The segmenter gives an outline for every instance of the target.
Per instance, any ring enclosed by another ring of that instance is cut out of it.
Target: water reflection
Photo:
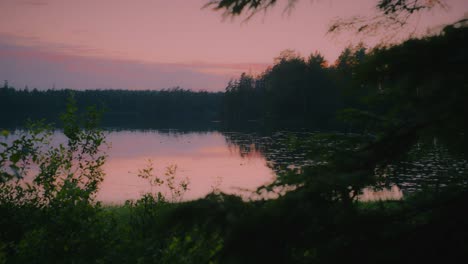
[[[168,192],[164,189],[153,189],[146,180],[137,177],[138,170],[146,167],[148,159],[152,159],[156,175],[163,175],[167,167],[175,164],[178,168],[176,176],[181,179],[187,177],[190,181],[189,190],[182,199],[193,199],[202,197],[215,189],[228,193],[241,194],[245,197],[254,197],[250,192],[274,180],[277,174],[292,168],[300,169],[304,166],[314,165],[309,148],[301,143],[315,133],[307,131],[231,132],[221,131],[189,132],[177,130],[121,130],[108,132],[107,139],[111,147],[107,152],[109,156],[104,168],[106,175],[97,196],[98,200],[108,203],[121,203],[129,199],[138,199],[142,194],[152,191]],[[400,199],[406,194],[425,187],[439,188],[452,183],[467,184],[468,163],[463,159],[450,155],[447,149],[440,145],[420,143],[411,150],[405,160],[388,166],[380,178],[379,189],[365,188],[357,199],[365,201],[374,200]],[[55,144],[65,141],[65,136],[57,131],[54,135]],[[11,142],[15,138],[14,134],[6,139]]]
[[[406,159],[397,163],[390,167],[391,171],[388,176],[388,181],[398,185],[404,190],[408,192],[413,192],[419,189],[427,187],[437,189],[452,184],[457,184],[468,185],[468,163],[464,158],[457,157],[450,153],[448,149],[443,145],[438,144],[434,141],[429,143],[419,143],[409,151]]]
[[[98,196],[99,200],[109,203],[119,203],[129,199],[136,199],[146,192],[153,191],[146,181],[136,177],[138,169],[144,168],[149,158],[155,163],[156,174],[162,175],[165,168],[173,164],[177,165],[179,169],[177,175],[181,178],[189,177],[190,181],[190,189],[183,199],[192,199],[201,197],[212,191],[215,187],[223,192],[240,194],[246,197],[257,197],[250,192],[257,188],[274,180],[275,175],[291,168],[300,168],[304,166],[314,164],[313,160],[307,158],[307,150],[305,146],[291,146],[295,141],[299,142],[314,133],[308,132],[279,131],[267,134],[255,132],[184,132],[167,130],[163,131],[119,131],[110,133],[108,139],[112,144],[112,148],[109,152],[109,159],[105,166],[107,174]],[[365,188],[359,200],[399,199],[403,198],[403,192],[396,184],[389,187],[383,187],[379,189]],[[168,190],[159,190],[166,193]]]
[[[185,194],[184,199],[192,199],[201,197],[209,193],[215,188],[228,193],[237,193],[241,189],[254,190],[258,187],[272,181],[275,174],[266,164],[266,160],[260,153],[245,156],[240,149],[233,146],[227,146],[224,136],[218,132],[198,133],[168,133],[157,131],[119,131],[108,134],[108,140],[113,145],[109,151],[109,158],[104,168],[107,174],[98,194],[98,199],[107,203],[119,203],[129,199],[136,199],[144,193],[151,191],[150,187],[145,180],[140,179],[136,176],[138,169],[144,168],[148,159],[152,160],[155,166],[155,173],[160,175],[164,173],[165,168],[173,164],[178,165],[177,177],[190,179],[189,191]],[[168,190],[160,190],[164,192]]]
[[[363,200],[401,199],[404,195],[425,188],[438,188],[453,184],[459,184],[468,185],[468,163],[465,159],[452,155],[444,145],[438,144],[436,140],[428,142],[420,142],[410,150],[408,154],[400,161],[387,166],[384,174],[379,176],[378,189],[372,188],[365,188],[359,199]],[[276,173],[281,173],[288,169],[301,167],[315,164],[314,160],[307,158],[313,156],[310,149],[301,143],[307,141],[309,137],[316,133],[308,131],[278,131],[268,135],[255,133],[224,133],[228,146],[233,145],[240,150],[241,155],[248,157],[250,152],[264,156],[267,161],[267,165]]]
[[[399,200],[403,198],[403,192],[397,185],[393,185],[390,187],[381,189],[377,189],[372,187],[363,188],[362,193],[356,198],[360,201],[372,201],[395,200]]]
[[[268,134],[231,132],[223,133],[226,139],[226,142],[229,148],[237,148],[242,157],[247,157],[253,155],[262,155],[267,161],[267,165],[276,173],[280,173],[289,168],[299,168],[306,165],[310,165],[314,163],[314,161],[307,158],[307,148],[303,145],[296,145],[292,146],[293,143],[305,139],[314,133],[312,132],[279,131]]]

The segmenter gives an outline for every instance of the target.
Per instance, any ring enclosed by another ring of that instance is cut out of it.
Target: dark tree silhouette
[[[375,6],[378,13],[373,17],[362,17],[342,18],[333,22],[329,29],[330,32],[352,29],[363,33],[372,31],[384,27],[388,30],[390,27],[396,30],[407,23],[408,19],[414,14],[425,10],[429,10],[437,7],[446,8],[445,0],[376,0]],[[224,16],[238,16],[242,14],[247,14],[247,20],[260,11],[265,11],[274,6],[279,2],[286,2],[285,10],[289,10],[300,0],[286,0],[282,1],[274,0],[210,0],[204,7],[211,7],[215,10],[220,10],[224,11]]]
[[[396,15],[405,13],[410,14],[426,9],[430,9],[436,6],[444,5],[445,1],[441,0],[376,0],[376,7],[385,15]],[[213,7],[216,10],[224,10],[226,15],[239,15],[244,12],[256,13],[258,11],[267,9],[277,4],[278,0],[211,0],[205,5]],[[299,0],[286,0],[283,2],[287,2],[287,6],[290,7],[294,5]]]
[[[45,118],[51,121],[57,121],[57,114],[65,109],[66,99],[72,91],[75,95],[80,110],[93,104],[104,109],[103,124],[107,126],[148,126],[169,125],[173,126],[185,123],[190,123],[219,120],[221,112],[223,93],[195,92],[179,88],[179,87],[157,91],[105,90],[88,90],[84,91],[58,90],[51,90],[39,91],[35,88],[31,91],[27,89],[22,90],[6,86],[0,89],[0,112],[9,114],[0,115],[0,121],[3,126],[18,126],[23,125],[26,119],[40,119]]]
[[[257,120],[279,121],[283,125],[285,121],[292,122],[299,122],[303,124],[305,120],[316,125],[325,125],[331,121],[336,111],[341,105],[341,98],[338,83],[333,81],[336,70],[328,65],[321,54],[317,52],[309,56],[306,60],[293,50],[285,50],[275,59],[275,63],[258,77],[242,74],[239,80],[232,80],[226,88],[224,110],[224,116],[228,121]]]

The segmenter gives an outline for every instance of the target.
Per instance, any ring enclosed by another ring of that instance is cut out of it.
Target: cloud
[[[203,62],[169,63],[146,62],[124,59],[121,53],[115,52],[105,52],[101,50],[78,45],[55,44],[42,42],[39,37],[31,36],[26,37],[16,33],[0,33],[0,79],[9,79],[11,84],[20,88],[26,85],[43,89],[51,88],[55,82],[57,88],[89,89],[106,88],[149,89],[162,89],[176,86],[196,90],[222,91],[230,79],[237,77],[243,72],[258,74],[265,70],[269,65],[265,63],[215,63]]]
[[[86,56],[95,57],[118,57],[121,55],[117,52],[106,52],[102,50],[81,45],[45,42],[41,40],[41,38],[37,36],[31,35],[26,36],[22,34],[14,32],[0,32],[0,44],[5,44],[11,46],[28,48],[32,50],[45,52],[48,53],[52,53],[74,55]]]
[[[218,63],[196,62],[191,63],[182,63],[176,64],[180,66],[191,68],[199,70],[201,72],[214,74],[227,75],[238,75],[243,72],[249,72],[253,74],[259,74],[266,70],[272,64],[266,63]]]
[[[48,2],[44,0],[24,0],[16,2],[21,5],[26,5],[30,6],[39,7],[47,6],[48,4]]]
[[[26,84],[32,88],[44,89],[51,88],[54,84],[58,88],[87,89],[145,89],[162,89],[176,86],[196,90],[223,91],[228,78],[223,76],[198,72],[189,68],[176,65],[157,63],[141,63],[133,61],[115,60],[103,58],[84,57],[38,50],[30,47],[17,46],[0,43],[0,79],[9,80],[12,85],[22,89]]]

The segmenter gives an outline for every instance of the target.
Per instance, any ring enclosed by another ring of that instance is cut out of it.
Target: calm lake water
[[[107,139],[111,143],[111,147],[108,151],[109,156],[104,168],[107,175],[98,194],[98,199],[104,202],[119,203],[129,199],[135,199],[152,190],[146,180],[137,177],[138,170],[146,167],[149,159],[153,163],[156,175],[163,175],[167,167],[177,165],[176,179],[189,178],[189,189],[184,195],[183,199],[193,199],[203,197],[215,188],[227,193],[242,193],[247,194],[248,190],[253,191],[258,187],[272,181],[275,176],[274,171],[267,166],[267,161],[263,155],[254,149],[247,154],[238,146],[229,142],[225,136],[219,132],[203,132],[181,133],[174,131],[118,131],[109,133]],[[153,188],[152,192],[159,191],[166,192],[168,190]]]
[[[120,203],[128,199],[135,199],[149,191],[161,191],[167,194],[167,190],[148,187],[148,182],[137,177],[137,172],[148,164],[148,160],[153,161],[156,175],[163,175],[168,166],[177,165],[176,177],[180,179],[187,177],[190,181],[189,188],[183,199],[193,199],[203,197],[215,188],[227,193],[239,194],[246,198],[257,197],[251,193],[261,186],[272,182],[278,173],[288,168],[300,167],[314,162],[306,157],[307,149],[295,148],[293,152],[289,146],[292,138],[306,138],[315,132],[307,131],[278,131],[265,133],[255,132],[221,132],[217,131],[199,132],[182,132],[175,130],[126,131],[109,132],[107,139],[111,144],[108,161],[104,167],[107,174],[97,198],[105,203]],[[400,199],[407,193],[429,186],[445,186],[467,172],[467,162],[453,157],[441,146],[435,144],[428,147],[419,145],[411,152],[414,160],[399,163],[394,173],[386,178],[381,188],[365,188],[359,200],[377,200]]]
[[[314,132],[307,131],[277,131],[265,133],[255,132],[223,132],[219,131],[187,132],[176,130],[121,130],[106,132],[106,139],[111,147],[107,150],[108,158],[104,166],[106,175],[96,198],[107,204],[119,204],[131,199],[137,199],[146,193],[159,191],[169,196],[167,188],[151,187],[147,180],[138,177],[138,171],[147,167],[150,159],[154,168],[154,174],[164,178],[165,169],[176,164],[176,180],[189,179],[189,188],[182,198],[188,200],[203,197],[215,189],[228,193],[238,194],[247,199],[258,197],[253,193],[258,187],[272,182],[278,173],[288,168],[297,168],[315,162],[308,159],[306,154],[308,150],[296,146],[293,151],[289,146],[291,139],[306,138]],[[413,160],[402,162],[396,165],[393,173],[386,178],[380,189],[365,188],[359,200],[400,199],[407,193],[428,186],[444,186],[467,174],[467,162],[450,156],[444,147],[431,143],[428,151],[427,146],[416,146],[412,153]],[[54,137],[57,142],[64,142],[64,135],[60,132],[55,132]]]

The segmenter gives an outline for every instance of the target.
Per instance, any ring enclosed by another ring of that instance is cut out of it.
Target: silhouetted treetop
[[[376,16],[372,17],[356,16],[349,18],[342,18],[335,20],[329,28],[329,32],[335,32],[348,29],[352,29],[358,32],[370,32],[380,28],[390,28],[397,29],[406,24],[411,15],[417,12],[431,9],[437,7],[446,8],[445,0],[376,0],[376,8],[378,12]],[[243,14],[247,15],[247,20],[260,11],[265,11],[281,1],[275,0],[210,0],[204,7],[213,7],[214,10],[224,10],[224,16],[237,16]],[[290,10],[299,0],[283,0],[286,4],[285,10]]]
[[[210,0],[205,6],[211,6],[216,10],[224,10],[226,15],[239,15],[246,12],[255,13],[261,10],[265,10],[275,5],[279,0]],[[444,0],[378,0],[376,5],[377,9],[384,13],[386,15],[392,15],[404,13],[412,14],[412,13],[426,9],[430,9],[436,6],[445,6]],[[287,3],[287,7],[292,7],[299,0],[285,0]]]
[[[210,0],[204,7],[212,6],[216,10],[225,10],[224,14],[227,16],[232,15],[232,16],[239,15],[243,13],[249,12],[251,17],[260,10],[265,10],[272,6],[276,4],[277,0]],[[289,4],[293,4],[298,0],[288,0]]]

